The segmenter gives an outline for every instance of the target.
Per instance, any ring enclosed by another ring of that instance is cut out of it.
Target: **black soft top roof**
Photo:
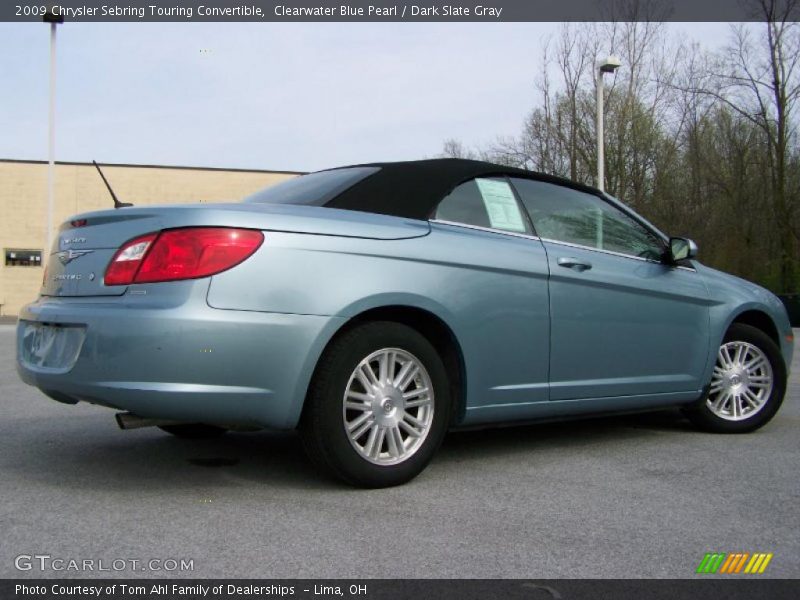
[[[598,195],[598,190],[568,180],[536,172],[481,161],[451,158],[412,161],[362,164],[338,168],[361,167],[380,167],[380,169],[332,198],[325,203],[327,207],[389,215],[423,220],[428,219],[438,203],[458,185],[475,177],[509,176],[533,179],[564,185]]]

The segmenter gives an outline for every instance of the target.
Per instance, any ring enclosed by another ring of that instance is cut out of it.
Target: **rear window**
[[[316,172],[290,179],[260,191],[246,198],[243,202],[252,203],[285,204],[319,206],[323,206],[330,200],[362,180],[380,170],[380,167],[350,167]]]

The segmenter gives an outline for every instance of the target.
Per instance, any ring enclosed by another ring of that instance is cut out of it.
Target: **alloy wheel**
[[[766,404],[773,390],[774,378],[772,367],[765,353],[755,345],[742,341],[730,341],[722,345],[719,349],[707,401],[708,408],[717,416],[728,421],[740,421],[750,418],[761,410]]]
[[[343,422],[350,443],[362,458],[376,465],[386,466],[401,463],[409,458],[421,447],[431,428],[434,410],[434,393],[431,378],[421,361],[408,352],[397,348],[385,348],[374,352],[359,362],[350,377],[343,398]]]

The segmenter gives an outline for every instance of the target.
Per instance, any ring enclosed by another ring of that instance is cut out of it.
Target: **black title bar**
[[[326,22],[549,22],[576,21],[685,21],[689,22],[740,21],[764,21],[764,15],[758,0],[669,0],[630,2],[614,0],[490,0],[486,2],[457,0],[408,3],[380,0],[365,1],[297,0],[189,0],[63,0],[59,2],[28,0],[3,0],[0,4],[0,21],[12,22],[39,21],[49,12],[70,22]],[[800,7],[795,2],[791,10],[785,8],[793,0],[776,0],[775,19],[797,20]]]
[[[735,600],[767,599],[772,600],[794,600],[800,596],[800,583],[796,580],[774,580],[759,578],[721,578],[705,575],[694,579],[672,580],[469,580],[296,580],[142,579],[136,580],[114,579],[52,579],[0,580],[0,597],[5,600],[85,600],[93,598],[104,600],[182,600],[209,599],[252,600],[273,598],[369,600],[436,598],[440,600],[488,600],[495,598],[514,600],[643,600],[695,600],[701,598]]]

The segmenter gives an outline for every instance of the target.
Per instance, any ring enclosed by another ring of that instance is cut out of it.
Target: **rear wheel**
[[[708,393],[701,402],[685,411],[687,416],[696,426],[707,431],[727,433],[740,433],[752,431],[761,427],[774,417],[782,402],[786,387],[786,368],[779,348],[767,335],[758,329],[744,324],[732,324],[719,349]]]
[[[187,439],[203,439],[217,437],[227,432],[226,428],[204,424],[177,424],[175,425],[169,425],[159,426],[160,429],[177,437]]]
[[[312,462],[324,471],[354,485],[377,488],[401,484],[413,478],[424,469],[440,444],[449,421],[451,401],[445,368],[435,348],[418,332],[404,325],[391,322],[372,322],[352,329],[333,342],[321,358],[310,389],[301,425],[302,442]]]

